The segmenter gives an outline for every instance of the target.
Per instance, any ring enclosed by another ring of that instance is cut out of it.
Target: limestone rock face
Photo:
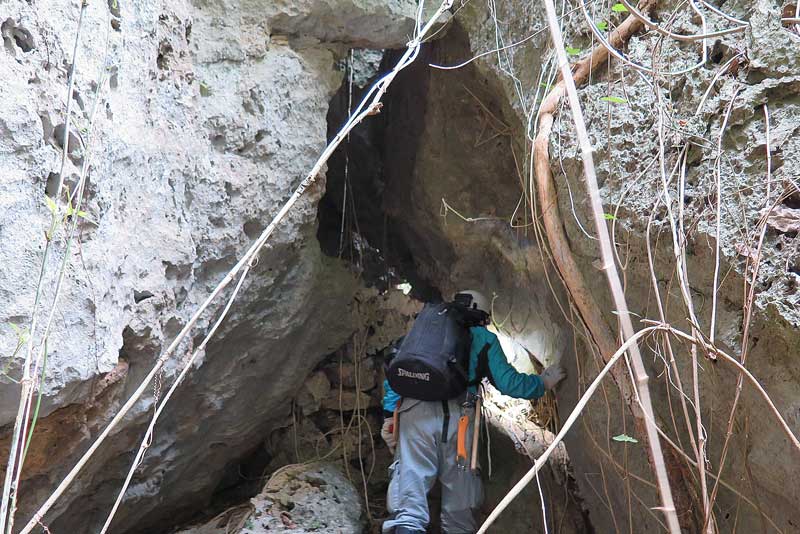
[[[70,191],[75,187],[84,157],[89,161],[86,214],[72,248],[47,347],[48,357],[40,425],[44,435],[32,442],[17,522],[26,519],[123,402],[203,300],[279,209],[325,145],[327,104],[343,78],[336,62],[351,45],[402,46],[413,24],[414,4],[408,1],[299,2],[114,0],[88,3],[80,31],[65,182]],[[325,186],[323,175],[277,229],[227,319],[164,415],[112,528],[116,532],[152,532],[188,517],[213,493],[226,462],[253,448],[288,413],[290,402],[307,374],[364,322],[350,302],[358,283],[341,264],[323,256],[314,237],[317,202]],[[81,2],[19,1],[0,5],[3,45],[0,51],[0,169],[0,355],[0,425],[10,425],[18,407],[21,354],[11,357],[20,339],[11,324],[28,327],[50,214],[44,195],[54,195],[59,179],[67,85]],[[213,305],[149,391],[45,521],[57,531],[94,532],[109,509],[149,419],[154,399],[164,392],[223,304]],[[50,310],[57,265],[66,248],[62,231],[52,243],[39,309]],[[95,98],[101,99],[95,124],[88,124]],[[9,426],[0,448],[7,447]]]
[[[278,0],[264,5],[265,14],[274,33],[285,33],[293,37],[310,38],[325,42],[344,42],[367,48],[399,48],[405,45],[413,31],[413,15],[416,9],[416,2],[412,0]]]

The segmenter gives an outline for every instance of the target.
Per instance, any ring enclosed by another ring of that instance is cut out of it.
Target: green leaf
[[[627,12],[628,12],[628,10],[626,6],[625,6],[621,3],[617,3],[612,6],[611,10],[618,13]]]
[[[88,214],[88,213],[82,210],[77,210],[77,213],[74,207],[70,204],[67,208],[67,216],[77,215],[79,217],[83,217],[85,218]]]
[[[551,86],[553,85],[542,82],[540,84],[541,88],[542,87],[549,90],[550,89],[553,87]]]
[[[27,340],[28,328],[22,328],[18,325],[14,323],[8,323],[16,335],[20,344],[25,343]]]
[[[566,45],[565,49],[566,53],[571,56],[575,56],[579,55],[583,51],[580,49],[574,48]]]
[[[89,222],[93,224],[97,224],[90,218],[88,212],[81,210],[76,211],[72,205],[68,205],[67,210],[67,217],[70,217],[74,215],[78,217],[82,218]]]
[[[608,102],[620,104],[625,103],[627,103],[627,100],[623,98],[615,96],[605,96],[607,97],[602,97],[600,100]]]
[[[213,93],[211,89],[206,82],[202,81],[200,81],[199,86],[199,91],[201,96],[204,97],[208,97],[212,95]]]
[[[617,220],[617,218],[615,215],[608,213],[604,213],[604,215],[603,215],[605,220]]]
[[[603,31],[607,31],[608,27],[608,23],[606,21],[602,21],[597,23],[596,22],[596,26],[599,30]]]
[[[621,434],[616,436],[612,437],[613,440],[619,442],[638,443],[638,440],[625,434]]]
[[[53,199],[49,196],[45,194],[45,200],[49,209],[50,209],[51,213],[56,214],[57,210],[57,206]]]

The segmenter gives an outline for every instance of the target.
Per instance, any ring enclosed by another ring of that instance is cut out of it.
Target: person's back
[[[455,398],[438,401],[429,401],[400,396],[393,391],[388,381],[384,382],[385,392],[383,402],[385,420],[381,433],[390,450],[394,449],[395,459],[391,467],[391,480],[387,497],[387,505],[392,518],[383,524],[383,533],[408,534],[424,533],[430,519],[426,496],[438,478],[442,488],[442,529],[445,534],[465,534],[475,532],[476,526],[473,512],[482,503],[483,493],[479,473],[470,469],[467,459],[472,456],[459,449],[459,443],[471,445],[477,386],[483,378],[487,378],[502,393],[513,397],[531,399],[541,397],[547,389],[552,389],[563,376],[563,370],[556,366],[549,367],[541,376],[519,373],[508,363],[497,336],[486,329],[485,324],[469,328],[468,390]],[[488,313],[488,302],[479,292],[465,291],[459,295],[469,295],[473,307]],[[458,427],[464,425],[460,439]],[[398,428],[392,428],[396,419]]]

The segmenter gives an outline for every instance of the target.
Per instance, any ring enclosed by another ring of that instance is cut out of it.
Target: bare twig
[[[533,466],[509,492],[494,509],[480,527],[477,534],[484,534],[488,529],[511,502],[527,485],[535,476],[564,438],[587,405],[594,393],[600,385],[603,379],[622,356],[641,338],[660,328],[660,326],[652,326],[640,330],[619,347],[587,389],[569,416],[565,421],[561,429],[547,448],[536,461]]]
[[[606,361],[614,352],[617,345],[573,257],[561,223],[549,159],[549,138],[558,102],[565,92],[565,83],[562,78],[552,89],[543,102],[539,111],[538,128],[532,155],[542,220],[553,259],[589,333],[592,341]],[[645,419],[624,370],[618,367],[611,371],[626,403],[634,416],[636,433],[643,442],[647,440]],[[574,66],[572,76],[576,83],[582,83],[588,79],[593,69],[605,63],[611,52],[604,46],[597,46],[590,55]],[[608,42],[618,48],[634,33],[643,26],[635,17],[629,17],[609,35]],[[641,9],[650,10],[653,2],[642,2]],[[687,502],[689,498],[683,498],[680,502]]]
[[[86,149],[80,176],[74,196],[70,196],[67,207],[71,212],[71,223],[66,238],[66,243],[56,282],[53,298],[37,356],[33,363],[33,376],[37,378],[41,366],[41,376],[44,378],[47,347],[47,343],[55,316],[69,262],[71,258],[72,245],[75,239],[78,223],[81,218],[81,211],[92,153],[89,149],[93,136],[93,130],[98,110],[102,101],[102,93],[107,80],[105,70],[97,88],[89,122],[88,132],[86,136]],[[15,508],[19,490],[20,481],[26,453],[31,439],[38,412],[38,405],[31,421],[31,427],[29,433],[27,430],[33,396],[35,388],[31,388],[26,404],[23,435],[20,437],[23,453],[17,462],[8,525],[8,532],[12,531]],[[40,398],[43,385],[39,379]]]
[[[739,92],[737,88],[732,97],[726,111],[720,130],[717,146],[717,155],[715,163],[716,207],[715,215],[716,217],[715,240],[715,262],[712,292],[712,306],[711,321],[709,329],[709,338],[711,343],[714,343],[718,293],[719,285],[720,257],[721,217],[722,193],[721,182],[722,148],[722,144],[727,125],[735,102]]]
[[[51,215],[51,223],[43,254],[34,300],[29,331],[28,343],[21,382],[20,400],[17,415],[13,427],[8,460],[0,505],[0,532],[11,531],[14,513],[13,504],[15,497],[11,494],[18,489],[12,487],[23,450],[29,410],[33,395],[36,373],[32,369],[36,329],[38,321],[38,308],[41,297],[48,256],[52,245],[54,232],[59,216],[59,208],[69,150],[69,137],[71,121],[71,107],[73,99],[74,85],[80,39],[84,16],[88,2],[82,1],[80,8],[73,49],[72,62],[70,69],[67,94],[62,158],[58,185],[54,201],[56,208]]]
[[[654,71],[653,68],[637,63],[630,59],[624,54],[617,49],[619,45],[615,45],[612,38],[607,39],[596,26],[590,15],[586,6],[586,0],[578,0],[579,5],[589,28],[593,35],[607,52],[625,64],[640,72],[653,75]],[[677,71],[662,73],[663,75],[672,76],[688,73],[703,66],[699,63],[687,68]],[[653,1],[647,0],[643,0],[640,4],[640,9],[646,11],[656,3]],[[637,29],[642,25],[641,21],[635,17],[630,15],[620,27],[629,23],[629,21],[635,21]]]
[[[111,510],[99,534],[106,533],[121,502],[133,476],[153,438],[154,428],[162,412],[177,388],[183,381],[199,355],[204,352],[206,345],[213,336],[227,315],[242,286],[247,275],[254,262],[250,263],[244,269],[225,307],[214,324],[198,347],[193,352],[189,359],[183,365],[183,369],[161,401],[154,413],[151,421],[129,470],[123,485]]]
[[[596,177],[592,153],[593,149],[589,140],[577,92],[575,81],[571,73],[560,29],[557,22],[553,0],[545,0],[550,29],[571,108],[577,136],[581,146],[585,180],[589,195],[602,257],[603,266],[613,298],[624,341],[634,337],[633,327],[614,258]],[[652,464],[658,484],[662,507],[671,534],[679,534],[680,530],[666,468],[654,420],[648,385],[649,378],[636,342],[629,346],[628,352],[633,369],[639,397],[646,420],[646,431],[650,447]]]
[[[759,224],[760,230],[748,293],[745,303],[745,313],[742,339],[741,372],[737,379],[736,390],[728,421],[726,435],[719,463],[718,477],[721,477],[725,464],[737,408],[741,393],[743,377],[747,372],[744,366],[749,352],[749,335],[752,316],[752,310],[755,298],[755,288],[757,283],[761,260],[762,247],[767,227],[768,212],[761,219]],[[770,121],[768,106],[764,104],[766,151],[767,166],[766,171],[767,185],[771,179],[771,164]],[[713,488],[710,500],[712,507],[718,490],[718,482]],[[747,285],[747,272],[745,272],[745,288]]]
[[[623,5],[627,8],[629,12],[648,27],[665,36],[681,41],[691,41],[704,40],[709,38],[718,37],[729,34],[743,31],[747,28],[747,24],[741,24],[735,27],[717,31],[702,34],[684,35],[675,33],[663,27],[652,21],[640,11],[628,0],[620,0]]]
[[[770,411],[780,424],[781,429],[797,451],[800,452],[800,441],[793,431],[760,383],[746,368],[743,364],[717,347],[693,336],[668,325],[660,325],[661,328],[668,331],[678,337],[695,344],[700,345],[703,349],[714,353],[725,361],[733,365],[740,372],[739,376],[740,380],[747,379],[765,401],[769,407]],[[718,473],[717,478],[721,475]]]
[[[748,22],[743,20],[732,16],[724,12],[717,7],[710,3],[706,0],[699,0],[706,8],[718,15],[732,22],[739,24],[744,25],[748,24]]]
[[[665,207],[672,235],[673,252],[680,290],[688,313],[693,335],[700,336],[699,321],[696,315],[690,287],[686,254],[686,234],[683,220],[684,206],[683,199],[685,179],[686,159],[689,146],[685,147],[683,156],[680,161],[683,165],[676,164],[673,173],[680,167],[680,178],[679,197],[676,202],[678,210],[677,223],[673,211],[666,170],[665,127],[664,106],[661,101],[662,97],[657,78],[654,90],[657,104],[658,118],[658,151],[660,175]],[[692,369],[693,403],[697,436],[697,459],[701,488],[702,506],[706,517],[710,510],[707,498],[705,464],[705,449],[706,437],[700,407],[699,380],[699,368],[696,345],[692,345],[691,351],[692,361]]]

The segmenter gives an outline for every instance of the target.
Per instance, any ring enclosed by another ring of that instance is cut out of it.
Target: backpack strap
[[[443,413],[443,420],[441,432],[441,443],[446,443],[448,439],[449,425],[450,416],[449,403],[447,400],[442,400],[441,402]]]
[[[491,346],[490,343],[486,343],[479,352],[477,358],[476,375],[473,381],[468,382],[468,386],[478,386],[484,377],[488,378],[491,384],[496,387],[495,381],[491,373],[488,362],[488,353]]]

